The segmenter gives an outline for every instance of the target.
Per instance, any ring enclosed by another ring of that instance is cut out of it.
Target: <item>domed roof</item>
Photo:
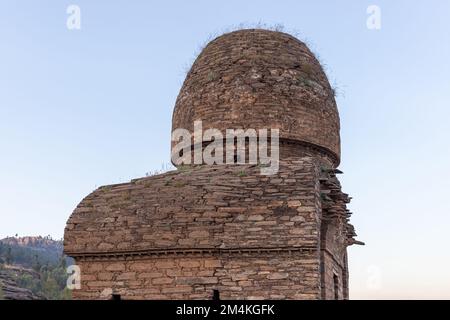
[[[172,122],[173,129],[183,128],[193,132],[193,122],[202,119],[203,130],[214,128],[221,130],[242,128],[249,129],[278,128],[280,132],[280,141],[287,140],[317,147],[329,154],[339,163],[340,154],[339,117],[333,91],[319,62],[304,43],[292,36],[284,33],[258,29],[246,29],[225,34],[210,42],[199,55],[188,73],[177,99]]]

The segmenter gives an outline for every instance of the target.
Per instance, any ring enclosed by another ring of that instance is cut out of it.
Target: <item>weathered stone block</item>
[[[106,270],[109,271],[124,271],[125,269],[125,264],[123,263],[118,262],[116,263],[112,263],[106,266]]]
[[[287,273],[283,273],[276,272],[268,274],[267,278],[271,280],[276,280],[285,279],[289,277],[289,274]]]

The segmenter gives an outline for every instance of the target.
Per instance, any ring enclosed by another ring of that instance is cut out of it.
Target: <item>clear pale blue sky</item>
[[[172,110],[187,67],[210,34],[218,34],[240,23],[284,24],[286,31],[297,31],[327,66],[330,81],[338,86],[342,131],[342,181],[344,190],[354,197],[351,208],[354,213],[352,221],[366,247],[350,247],[351,298],[450,298],[449,202],[450,180],[449,106],[450,96],[450,3],[446,1],[256,1],[60,1],[2,1],[0,9],[0,236],[49,234],[57,238],[62,237],[65,221],[80,200],[97,186],[130,180],[169,162],[170,127]],[[71,3],[81,7],[81,31],[69,31],[66,27],[66,8]],[[370,3],[381,7],[382,28],[378,31],[366,29],[367,7]]]

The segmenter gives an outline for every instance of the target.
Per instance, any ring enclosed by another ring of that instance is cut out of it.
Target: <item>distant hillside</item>
[[[29,277],[33,279],[40,279],[40,274],[31,269],[27,269],[20,267],[9,265],[2,265],[0,268],[0,300],[4,299],[19,300],[38,300],[47,299],[43,296],[35,293],[32,290],[22,286],[18,282],[18,280],[24,277]]]
[[[70,291],[65,289],[67,276],[66,271],[66,266],[74,262],[63,254],[63,246],[62,241],[54,240],[49,237],[38,237],[9,237],[0,240],[0,299],[70,299]]]

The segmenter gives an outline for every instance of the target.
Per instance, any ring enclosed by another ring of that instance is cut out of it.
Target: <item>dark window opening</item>
[[[339,283],[338,276],[336,275],[333,276],[334,286],[334,299],[337,300],[339,299]]]
[[[112,294],[111,299],[112,300],[117,300],[115,301],[120,300],[121,300],[121,295],[119,294]]]
[[[212,300],[215,301],[219,301],[220,299],[220,295],[219,290],[213,290],[213,295]]]

